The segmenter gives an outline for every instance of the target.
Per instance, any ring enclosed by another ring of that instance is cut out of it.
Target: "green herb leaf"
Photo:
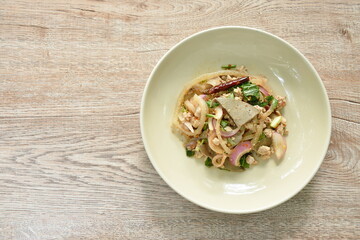
[[[258,102],[260,97],[260,91],[258,86],[250,82],[246,82],[240,86],[242,89],[243,94],[246,99],[251,103],[252,102]]]
[[[207,101],[206,102],[209,108],[214,108],[220,105],[218,102],[211,100]]]
[[[195,151],[190,150],[186,149],[186,155],[189,157],[194,156],[195,152]]]
[[[268,104],[272,103],[270,102],[275,98],[271,95],[270,95],[266,97],[265,96],[265,100]]]
[[[211,114],[206,114],[207,117],[210,117],[215,118],[215,115]]]
[[[274,97],[270,95],[270,96],[265,97],[264,101],[263,102],[259,102],[256,104],[254,105],[259,105],[260,107],[264,107],[271,104],[271,103],[274,98]]]
[[[204,138],[200,140],[198,140],[198,145],[202,145],[205,141],[207,139]]]
[[[229,69],[236,68],[236,65],[228,64],[229,65],[224,65],[220,67],[223,69],[227,69],[228,70]]]
[[[222,128],[223,127],[224,128],[229,125],[229,121],[225,120],[221,120],[220,124]]]
[[[212,161],[213,160],[209,157],[207,157],[207,159],[205,161],[205,166],[209,167],[213,166]]]
[[[204,131],[208,129],[208,122],[205,122],[202,130]]]
[[[265,135],[263,131],[259,138],[259,141],[263,140],[263,139],[267,137]]]
[[[240,166],[241,166],[245,168],[249,168],[250,166],[246,161],[246,157],[251,154],[249,153],[245,154],[240,158]]]

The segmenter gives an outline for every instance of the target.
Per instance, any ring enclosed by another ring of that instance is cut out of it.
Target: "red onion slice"
[[[196,138],[191,140],[185,145],[187,146],[185,146],[187,150],[192,150],[196,148],[197,142],[198,139]]]
[[[213,117],[211,122],[212,122],[213,129],[215,129],[216,125],[216,119],[214,118]]]
[[[240,127],[238,127],[230,131],[222,131],[221,129],[221,136],[225,138],[229,138],[232,137],[237,134],[240,129]]]
[[[232,151],[229,156],[230,162],[231,164],[235,166],[239,166],[240,164],[240,158],[246,153],[250,152],[252,147],[252,145],[250,141],[245,141],[247,142],[242,142],[237,145]]]
[[[259,85],[258,85],[260,92],[265,96],[269,96],[270,95],[267,90],[263,87]]]
[[[208,95],[202,94],[200,95],[199,96],[199,97],[205,100],[207,96]]]

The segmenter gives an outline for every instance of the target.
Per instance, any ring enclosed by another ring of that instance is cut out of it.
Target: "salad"
[[[173,129],[183,142],[187,156],[202,159],[206,166],[231,171],[242,171],[251,166],[257,164],[259,160],[269,159],[274,154],[278,160],[283,157],[287,149],[284,136],[288,134],[286,120],[281,112],[287,103],[285,97],[275,95],[267,85],[267,79],[263,76],[257,76],[249,75],[245,67],[230,64],[222,66],[222,70],[212,73],[203,74],[194,80],[191,85],[185,88],[179,97],[173,121]]]

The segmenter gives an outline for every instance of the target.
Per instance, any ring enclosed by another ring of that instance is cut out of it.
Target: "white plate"
[[[200,32],[185,39],[179,43],[163,56],[152,72],[145,88],[141,108],[141,132],[146,151],[154,167],[167,184],[185,198],[203,207],[216,211],[228,213],[248,213],[260,211],[273,207],[289,199],[301,190],[313,177],[324,159],[330,139],[331,129],[331,119],[330,106],[326,92],[321,80],[315,69],[301,53],[285,41],[271,34],[260,30],[244,27],[221,27]],[[287,97],[287,105],[284,112],[288,126],[289,134],[286,138],[288,148],[284,158],[280,163],[272,159],[265,161],[241,173],[223,171],[213,168],[207,168],[202,161],[186,157],[185,150],[181,142],[171,131],[171,123],[177,98],[187,83],[200,74],[219,70],[221,65],[230,63],[246,66],[251,74],[264,74],[269,80],[269,84],[275,93]]]

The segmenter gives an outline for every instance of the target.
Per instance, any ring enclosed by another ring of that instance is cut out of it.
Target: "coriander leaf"
[[[211,158],[207,157],[207,159],[205,161],[205,166],[209,167],[213,166]]]
[[[246,161],[246,157],[251,154],[249,153],[245,154],[240,158],[240,166],[241,166],[245,168],[249,168],[250,166]]]
[[[195,151],[190,150],[186,149],[186,155],[189,157],[194,156],[195,152]]]

